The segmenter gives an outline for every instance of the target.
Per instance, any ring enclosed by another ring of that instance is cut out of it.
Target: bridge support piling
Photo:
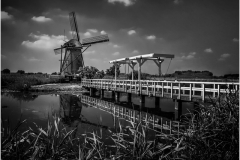
[[[95,88],[90,88],[90,96],[95,96]]]
[[[120,101],[120,92],[115,92],[115,101],[118,102]]]
[[[116,92],[112,91],[112,96],[111,97],[113,101],[115,98],[115,93]]]
[[[145,95],[140,95],[140,102],[141,104],[145,104]]]
[[[131,93],[127,93],[127,101],[130,103],[132,99],[132,98],[131,95],[132,97]]]
[[[103,99],[104,97],[104,89],[100,89],[100,98]]]
[[[180,100],[174,99],[175,105],[175,120],[179,120],[181,115],[182,115],[182,101]]]
[[[160,108],[160,97],[155,97],[155,107],[156,109]]]

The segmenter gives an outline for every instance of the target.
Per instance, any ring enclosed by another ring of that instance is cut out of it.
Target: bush
[[[5,74],[10,74],[10,70],[9,69],[5,69],[1,72]]]
[[[21,74],[25,74],[25,71],[21,70],[18,70],[17,73]]]

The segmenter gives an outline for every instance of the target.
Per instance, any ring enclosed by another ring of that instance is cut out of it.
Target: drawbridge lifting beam
[[[110,65],[111,64],[117,65],[116,64],[120,66],[122,64],[128,64],[132,69],[132,81],[133,79],[134,66],[137,64],[138,64],[138,80],[141,80],[141,68],[144,63],[148,60],[153,60],[158,67],[159,71],[159,76],[163,75],[162,74],[161,69],[161,65],[164,60],[164,58],[174,58],[174,55],[168,54],[151,53],[151,54],[140,55],[131,57],[117,59],[115,60],[109,61]],[[117,79],[116,68],[115,66],[115,80]]]

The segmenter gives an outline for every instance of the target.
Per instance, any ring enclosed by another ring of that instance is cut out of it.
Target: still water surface
[[[120,102],[114,102],[111,97],[111,93],[105,93],[105,98],[98,102],[98,106],[95,105],[88,99],[88,95],[84,95],[84,102],[82,95],[62,94],[35,95],[37,93],[1,93],[1,109],[2,127],[10,126],[13,130],[14,127],[20,119],[22,120],[27,119],[26,123],[22,126],[21,130],[25,130],[29,128],[36,128],[35,124],[43,128],[46,128],[48,119],[52,119],[53,115],[57,115],[61,118],[61,122],[68,128],[77,128],[77,134],[82,134],[88,132],[100,132],[106,136],[107,136],[107,128],[114,131],[118,126],[120,120],[122,127],[126,126],[131,124],[123,118],[119,119],[115,116],[109,112],[102,110],[99,106],[103,106],[106,104],[105,102],[111,103],[126,108],[139,111],[138,113],[142,112],[157,116],[169,120],[176,120],[176,112],[174,108],[174,103],[172,99],[160,99],[160,105],[155,107],[155,102],[154,97],[146,97],[145,106],[141,108],[139,96],[135,95],[132,95],[132,103],[127,103],[127,94],[120,94]],[[183,102],[182,112],[183,114],[188,112],[193,109],[193,104],[189,102]],[[97,97],[93,98],[101,99]]]

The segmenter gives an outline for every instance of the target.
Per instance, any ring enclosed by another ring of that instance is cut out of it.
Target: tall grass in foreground
[[[216,100],[212,100],[212,102],[210,106],[199,105],[196,114],[191,113],[190,118],[185,123],[189,126],[189,130],[186,130],[182,137],[187,151],[185,153],[186,157],[193,159],[239,159],[239,92],[237,91],[232,92],[229,90],[231,92],[220,97]]]
[[[212,106],[206,106],[200,105],[195,113],[190,113],[184,123],[188,127],[182,130],[180,134],[175,134],[167,135],[163,133],[157,133],[155,139],[149,139],[149,133],[148,126],[141,123],[135,123],[131,122],[131,125],[124,128],[119,123],[119,128],[117,132],[108,131],[112,134],[109,138],[113,141],[113,145],[104,144],[104,140],[94,132],[84,134],[79,137],[75,137],[75,129],[68,131],[66,129],[58,117],[55,117],[53,122],[48,121],[48,127],[44,129],[36,125],[36,131],[30,128],[23,133],[19,133],[18,129],[23,122],[20,122],[14,130],[6,137],[2,137],[2,159],[76,159],[80,160],[95,159],[137,159],[141,160],[148,159],[216,159],[234,160],[239,158],[239,93],[237,92],[227,94],[225,97],[212,102]]]

